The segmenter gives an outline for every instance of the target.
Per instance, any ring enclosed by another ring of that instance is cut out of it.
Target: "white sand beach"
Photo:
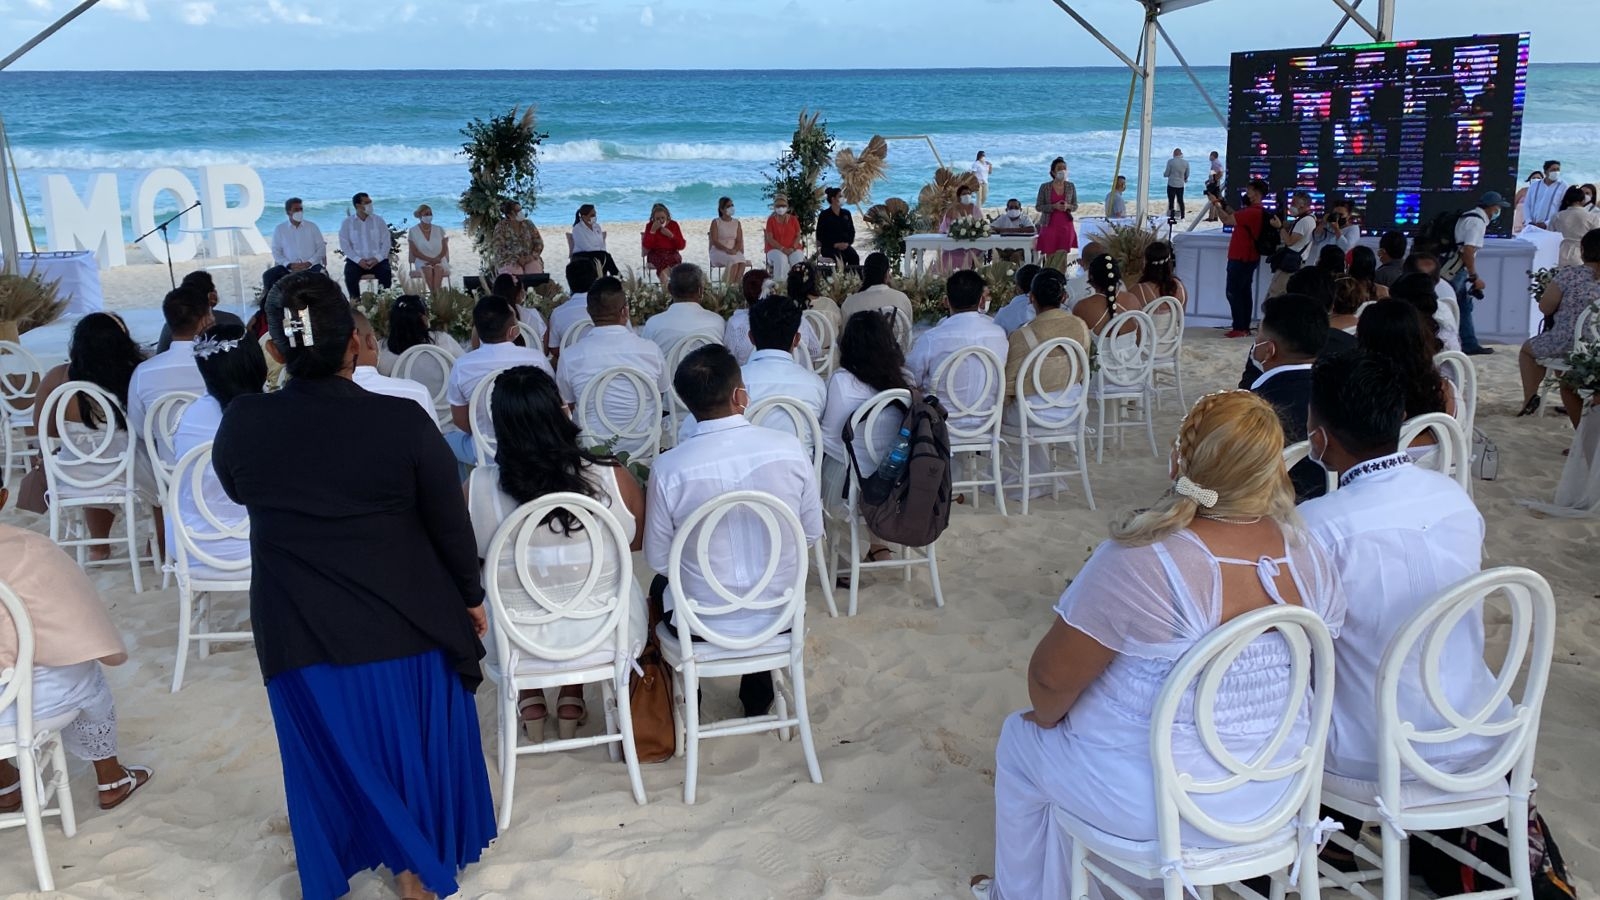
[[[600,749],[521,760],[513,825],[464,877],[461,898],[946,898],[967,896],[967,878],[993,867],[993,748],[1004,717],[1027,702],[1024,671],[1034,645],[1050,623],[1052,603],[1105,534],[1109,511],[1150,500],[1166,489],[1166,451],[1182,411],[1170,399],[1158,415],[1159,458],[1133,439],[1090,469],[1099,511],[1090,511],[1076,494],[1035,503],[1031,516],[999,517],[991,503],[959,509],[939,545],[946,607],[935,608],[923,577],[867,576],[857,617],[829,619],[812,576],[807,659],[809,694],[824,784],[809,783],[798,744],[767,735],[714,739],[703,744],[697,805],[683,805],[681,761],[644,767],[648,806],[634,805],[624,769]],[[60,898],[293,898],[299,896],[275,739],[254,651],[247,645],[225,645],[206,660],[191,659],[182,693],[169,694],[177,625],[176,595],[145,571],[146,592],[134,595],[126,567],[92,570],[113,616],[125,633],[131,662],[107,673],[118,704],[123,760],[155,767],[155,780],[114,813],[96,809],[92,773],[74,761],[73,789],[80,833],[68,840],[52,821],[45,828]],[[1517,506],[1517,499],[1552,497],[1572,430],[1555,414],[1519,419],[1515,347],[1501,347],[1479,362],[1479,426],[1500,446],[1500,479],[1474,485],[1488,528],[1485,566],[1519,564],[1540,571],[1556,589],[1561,618],[1539,749],[1537,800],[1587,895],[1600,868],[1600,786],[1592,772],[1600,715],[1600,519],[1545,519]],[[1236,385],[1247,344],[1212,329],[1191,329],[1182,360],[1189,397]],[[136,265],[103,273],[109,308],[152,307],[167,289],[165,266]],[[0,833],[0,896],[35,896],[25,835],[16,830]],[[618,263],[637,264],[638,223],[608,223]],[[708,715],[737,714],[732,682],[707,688]],[[688,260],[705,264],[705,220],[683,222]],[[545,228],[547,269],[559,277],[567,254],[559,230]],[[491,684],[478,693],[485,747],[492,752],[495,717]],[[387,881],[371,875],[356,880],[355,898],[392,897]],[[471,272],[469,244],[455,236],[456,272]],[[8,512],[1,520],[45,531],[41,517]],[[223,598],[224,619],[243,617],[245,596]],[[746,246],[759,248],[761,220],[745,219]],[[1491,646],[1503,641],[1509,622],[1490,614]],[[266,264],[258,258],[245,261],[247,284]]]

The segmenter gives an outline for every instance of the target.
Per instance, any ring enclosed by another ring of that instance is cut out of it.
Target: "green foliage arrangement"
[[[535,110],[531,105],[524,110],[517,108],[485,120],[474,118],[460,131],[467,139],[461,148],[467,159],[471,181],[459,200],[459,207],[465,217],[465,228],[481,260],[491,259],[490,242],[495,227],[501,219],[500,204],[507,199],[515,200],[530,214],[537,204],[539,147],[549,134],[537,130]]]
[[[763,194],[769,201],[781,194],[787,198],[790,212],[799,219],[802,235],[809,237],[815,230],[816,218],[823,205],[822,175],[831,163],[835,140],[826,123],[820,120],[820,112],[809,114],[803,109],[799,116],[797,128],[792,136],[790,148],[783,153],[774,164],[775,172],[768,175]]]
[[[872,228],[873,234],[871,242],[874,249],[885,254],[889,259],[893,270],[899,271],[905,252],[905,242],[907,237],[925,229],[926,224],[904,199],[896,197],[868,208],[862,219]]]

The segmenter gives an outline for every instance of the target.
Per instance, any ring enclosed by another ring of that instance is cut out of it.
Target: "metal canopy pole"
[[[1377,28],[1380,34],[1378,39],[1382,41],[1394,41],[1394,31],[1396,7],[1396,0],[1378,0],[1379,7]]]
[[[1339,35],[1351,20],[1350,13],[1344,13],[1325,41],[1322,46],[1327,47],[1333,46]],[[1358,9],[1364,0],[1354,0],[1353,7]]]
[[[1137,73],[1142,71],[1139,65],[1116,46],[1064,0],[1051,0],[1070,16],[1092,36],[1103,45],[1130,69]]]
[[[1140,188],[1135,211],[1137,221],[1144,222],[1148,211],[1151,174],[1155,96],[1154,92],[1155,62],[1157,47],[1157,18],[1160,9],[1157,0],[1149,0],[1146,19],[1142,32],[1143,56],[1144,60],[1140,142]]]

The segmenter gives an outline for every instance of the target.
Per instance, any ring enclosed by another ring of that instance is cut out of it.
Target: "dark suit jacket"
[[[1269,379],[1258,388],[1253,389],[1256,394],[1271,403],[1278,412],[1287,445],[1306,439],[1308,407],[1311,388],[1311,372],[1307,370],[1282,371]],[[1295,490],[1297,503],[1320,496],[1325,492],[1325,476],[1322,467],[1308,459],[1300,462],[1289,471]]]
[[[1341,330],[1329,327],[1326,344],[1319,355],[1331,355],[1350,349],[1354,349],[1357,345],[1356,337]],[[1250,390],[1253,384],[1263,373],[1253,360],[1247,359],[1238,388],[1242,390]]]

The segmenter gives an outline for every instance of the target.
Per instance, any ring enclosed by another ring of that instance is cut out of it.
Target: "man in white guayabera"
[[[279,279],[291,273],[312,269],[325,272],[326,262],[326,242],[318,226],[304,219],[303,203],[300,197],[291,197],[285,203],[286,220],[278,225],[274,231],[271,246],[273,265],[264,272],[262,277],[264,293],[269,292]]]

